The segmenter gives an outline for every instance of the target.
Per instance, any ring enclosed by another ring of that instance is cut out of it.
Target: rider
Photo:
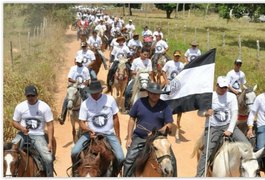
[[[86,95],[83,88],[89,85],[90,79],[90,75],[89,71],[87,67],[83,66],[83,61],[82,57],[78,56],[75,59],[76,65],[72,66],[68,74],[68,86],[72,86],[71,85],[76,83],[78,84],[78,88],[81,95],[82,100],[86,99]],[[58,118],[59,121],[62,126],[64,124],[67,112],[67,106],[68,102],[66,97],[65,97],[62,108],[61,114]]]
[[[163,39],[163,34],[161,30],[161,27],[158,27],[156,31],[153,32],[153,40],[156,41],[156,37],[159,33],[161,35],[161,39]]]
[[[139,70],[145,69],[149,71],[149,78],[150,76],[152,81],[153,81],[152,70],[152,63],[150,59],[149,58],[149,49],[145,48],[142,48],[141,50],[140,57],[137,58],[133,60],[131,67],[131,72],[132,76],[131,80],[126,88],[125,93],[125,99],[124,103],[125,108],[125,112],[128,113],[130,108],[130,101],[132,94],[132,89],[134,84],[135,78],[136,75]]]
[[[163,67],[162,69],[162,73],[165,83],[165,85],[170,85],[170,81],[174,79],[180,72],[184,68],[184,64],[180,61],[181,57],[181,51],[179,50],[175,50],[173,54],[174,58],[174,60],[171,60],[167,62],[166,63]],[[178,113],[177,118],[177,127],[180,128],[180,121],[182,113]]]
[[[84,29],[87,33],[88,29],[88,25],[89,25],[88,21],[87,21],[85,16],[81,16],[83,17],[77,22],[77,26],[78,28],[77,33],[78,35],[77,40],[79,40],[79,35],[82,29]]]
[[[100,19],[99,24],[96,26],[94,30],[96,30],[99,34],[98,35],[102,38],[104,34],[107,29],[105,23],[104,25],[104,20],[102,19]]]
[[[200,177],[204,176],[205,170],[206,155],[206,151],[208,151],[207,160],[211,156],[215,148],[219,145],[220,137],[222,136],[231,137],[235,140],[250,144],[248,140],[242,132],[236,125],[238,114],[238,104],[236,96],[233,93],[227,92],[228,86],[229,84],[227,78],[224,76],[219,76],[217,79],[216,91],[213,92],[212,99],[212,109],[208,109],[207,111],[198,111],[198,115],[206,118],[206,125],[204,133],[204,138],[203,140],[204,148],[200,157],[199,162],[197,168],[197,172],[196,177]],[[208,133],[209,127],[210,129],[210,133]],[[210,141],[206,142],[208,138]]]
[[[131,56],[133,56],[136,52],[137,54],[137,49],[140,48],[144,47],[143,46],[142,43],[139,39],[139,33],[138,35],[137,33],[133,35],[133,39],[130,39],[127,44],[127,45],[131,51]]]
[[[172,111],[166,102],[160,99],[160,94],[168,93],[161,90],[160,85],[155,83],[149,83],[146,89],[148,96],[143,98],[138,99],[132,107],[129,113],[130,117],[128,124],[128,129],[127,136],[128,138],[126,143],[127,153],[126,158],[124,164],[124,177],[130,177],[134,176],[133,164],[143,147],[146,141],[148,134],[155,128],[164,133],[167,127],[171,130],[173,119]],[[176,160],[173,152],[171,148],[171,158],[172,164],[174,168],[173,176],[176,177]]]
[[[145,26],[143,31],[142,32],[142,37],[144,38],[150,36],[148,37],[152,37],[152,31],[147,27],[149,26]]]
[[[242,60],[240,59],[236,59],[234,62],[234,69],[229,71],[227,74],[227,78],[229,82],[229,87],[228,85],[229,92],[231,92],[237,95],[238,95],[242,92],[241,88],[241,84],[242,85],[246,84],[246,77],[244,72],[240,70],[240,69],[242,65]]]
[[[135,27],[133,23],[132,24],[132,19],[129,19],[128,25],[127,23],[125,26],[127,30],[127,33],[129,33],[129,39],[132,39],[133,38],[133,34],[135,30]]]
[[[253,132],[253,126],[255,117],[257,114],[257,118],[256,122],[257,124],[256,137],[256,149],[257,151],[261,149],[263,147],[265,147],[265,93],[261,93],[263,94],[258,95],[255,100],[252,107],[247,120],[248,128],[247,137],[250,138],[254,137]],[[261,164],[261,159],[258,159],[259,163]]]
[[[94,53],[94,52],[89,49],[88,48],[87,42],[81,42],[81,50],[78,51],[76,55],[76,57],[79,56],[83,59],[83,65],[88,68],[90,73],[91,79],[92,80],[96,80],[97,78],[96,72],[92,69],[93,65],[97,62],[95,61],[96,59]]]
[[[102,40],[100,36],[98,36],[97,31],[98,30],[93,30],[92,34],[89,38],[87,42],[89,47],[90,47],[90,48],[95,54],[97,53],[101,56],[102,62],[104,66],[105,70],[107,70],[106,58],[105,57],[102,51],[101,50],[102,44]]]
[[[198,49],[199,44],[195,41],[193,41],[189,44],[191,45],[191,49],[190,47],[185,53],[185,57],[186,63],[187,64],[194,60],[196,57],[201,55],[201,52],[199,48]]]
[[[116,103],[115,99],[110,95],[102,94],[103,89],[100,81],[92,81],[90,85],[87,89],[87,91],[91,95],[83,102],[82,102],[79,114],[79,125],[81,129],[84,134],[78,140],[72,150],[71,155],[72,162],[73,164],[72,171],[74,178],[78,175],[76,171],[80,153],[83,149],[83,143],[90,140],[90,137],[94,136],[98,133],[104,134],[108,142],[109,142],[118,161],[118,167],[121,167],[124,157],[123,151],[121,146],[120,131],[118,114],[119,110]]]
[[[27,135],[30,137],[31,141],[43,160],[46,173],[47,177],[53,177],[53,152],[52,152],[55,147],[52,146],[52,141],[54,137],[53,115],[51,109],[48,104],[43,101],[38,99],[38,94],[37,89],[34,85],[30,85],[25,88],[25,92],[26,100],[18,104],[15,109],[12,123],[15,128],[19,131],[15,138],[13,139],[12,144],[16,144],[20,141],[20,149],[23,147],[24,143],[27,139]],[[48,139],[48,145],[44,135],[45,126],[47,127]]]
[[[117,38],[116,42],[120,43],[119,44],[119,45],[114,47],[111,53],[114,57],[114,61],[111,66],[108,73],[107,78],[107,82],[108,90],[109,92],[111,85],[112,87],[115,72],[116,72],[119,63],[119,59],[123,57],[126,58],[129,56],[130,52],[129,48],[126,46],[125,42],[125,38],[122,36],[121,36]]]

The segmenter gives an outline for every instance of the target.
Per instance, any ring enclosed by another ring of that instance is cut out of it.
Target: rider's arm
[[[161,132],[165,132],[167,127],[170,132],[171,132],[172,127],[172,123],[168,123],[166,124],[161,128],[158,130]]]
[[[94,132],[89,128],[88,127],[86,124],[86,121],[79,120],[78,122],[79,124],[80,129],[81,127],[82,132]]]
[[[118,114],[114,114],[113,117],[114,129],[117,137],[120,139],[120,126],[119,121]]]
[[[76,83],[76,80],[71,79],[73,78],[68,78],[68,82],[75,83]]]
[[[162,75],[164,79],[166,85],[167,83],[168,85],[168,81],[167,77],[166,72],[162,70]]]
[[[19,130],[25,134],[27,134],[29,130],[25,127],[21,126],[19,122],[15,121],[12,121],[12,123],[13,127],[17,129],[18,130]]]
[[[54,128],[53,121],[49,121],[51,122],[46,122],[48,137],[48,143],[51,147],[52,146],[52,142],[54,135]]]
[[[135,118],[131,117],[130,116],[128,123],[127,133],[128,141],[130,139],[131,141],[132,137],[135,124]]]

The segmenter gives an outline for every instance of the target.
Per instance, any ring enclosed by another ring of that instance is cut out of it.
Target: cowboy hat
[[[117,36],[116,42],[123,41],[125,41],[125,38],[122,36],[118,37]]]
[[[146,88],[145,90],[152,93],[157,94],[166,94],[170,92],[166,91],[163,91],[159,84],[155,83],[149,83]]]
[[[86,92],[91,93],[89,94],[94,94],[99,93],[105,88],[103,87],[102,86],[100,82],[101,81],[95,80],[93,80],[93,82],[92,80],[89,86],[90,87],[86,87]]]
[[[195,41],[193,41],[189,44],[192,46],[198,46],[199,44]]]

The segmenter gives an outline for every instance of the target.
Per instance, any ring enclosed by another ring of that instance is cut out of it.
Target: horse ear
[[[171,133],[171,132],[168,126],[167,125],[164,135],[165,133],[165,137],[166,136]]]
[[[254,93],[257,88],[257,83],[253,88]]]
[[[249,88],[247,86],[243,84],[243,87],[245,90]]]
[[[265,154],[265,147],[264,147],[253,154],[256,156],[254,157],[258,158],[263,157]]]
[[[100,158],[100,153],[99,151],[95,159],[95,160],[99,160]]]

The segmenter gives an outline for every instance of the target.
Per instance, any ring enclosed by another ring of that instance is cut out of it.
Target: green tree
[[[155,7],[161,10],[166,11],[166,18],[169,19],[170,19],[171,14],[175,9],[176,11],[176,6],[177,4],[170,3],[164,4],[161,3],[157,4],[155,2]],[[190,4],[179,4],[178,8],[178,12],[179,11],[183,10],[183,5],[186,11],[187,10],[190,8]]]
[[[128,7],[129,12],[129,16],[132,16],[132,9],[140,9],[142,5],[143,4],[137,3],[132,3],[126,4],[118,3],[113,6],[118,7],[124,7],[124,5],[127,9]]]

